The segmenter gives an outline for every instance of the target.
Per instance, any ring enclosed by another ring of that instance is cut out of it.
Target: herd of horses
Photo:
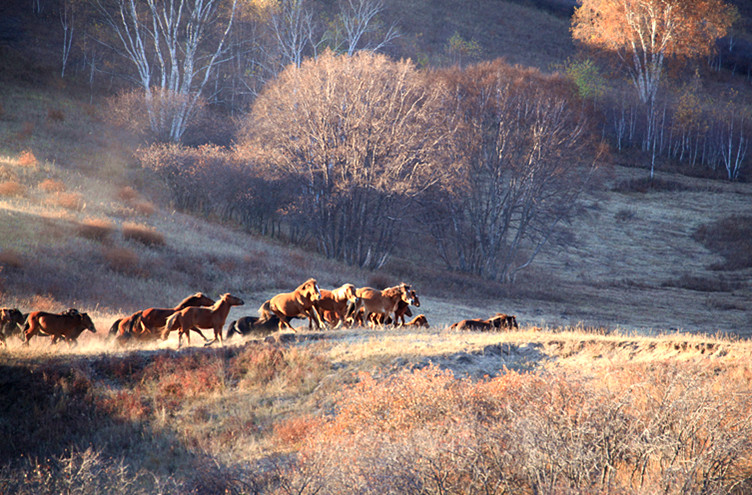
[[[295,318],[308,319],[308,329],[317,329],[359,326],[382,327],[388,325],[429,327],[426,317],[421,314],[406,322],[404,318],[413,316],[409,306],[420,307],[418,295],[410,285],[404,283],[381,290],[368,287],[358,288],[349,283],[333,290],[320,289],[316,280],[311,277],[293,291],[278,294],[263,303],[258,311],[259,316],[245,316],[231,322],[223,332],[230,308],[245,304],[242,299],[229,293],[222,294],[216,301],[200,292],[186,298],[172,308],[148,308],[116,320],[109,329],[108,338],[120,344],[138,341],[166,340],[172,332],[178,331],[178,347],[182,346],[183,336],[190,345],[190,332],[196,332],[209,345],[231,338],[234,334],[265,336],[279,330],[295,330],[289,322]],[[49,336],[53,344],[61,340],[74,344],[83,331],[97,332],[89,315],[72,308],[58,314],[39,311],[24,314],[17,308],[0,309],[0,343],[7,346],[5,338],[17,334],[26,345],[34,335]],[[449,328],[459,330],[492,331],[519,328],[515,316],[497,313],[487,319],[461,320]],[[202,331],[214,330],[213,340],[208,339]]]

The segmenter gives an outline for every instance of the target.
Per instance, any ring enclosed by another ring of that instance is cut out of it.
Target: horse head
[[[411,304],[417,307],[420,304],[415,304],[415,300],[416,294],[414,290],[412,290],[410,286],[404,283],[399,285],[400,292],[400,296],[401,300],[408,304]]]
[[[77,311],[77,315],[80,320],[84,330],[89,329],[92,333],[96,333],[96,329],[93,322],[87,313],[78,313]]]
[[[219,298],[223,301],[224,301],[231,306],[233,306],[244,305],[244,301],[238,297],[235,296],[229,293],[225,293]]]
[[[317,301],[321,299],[321,295],[316,279],[310,278],[296,290],[300,291],[305,297],[311,301]]]

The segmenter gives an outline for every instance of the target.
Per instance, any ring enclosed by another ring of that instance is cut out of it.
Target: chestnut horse
[[[174,313],[188,307],[207,306],[213,305],[215,301],[201,292],[196,293],[187,297],[179,303],[173,308],[149,308],[135,313],[125,318],[116,321],[110,329],[110,337],[114,332],[117,337],[118,342],[122,343],[129,338],[133,337],[139,340],[154,340],[158,338],[166,323],[168,317]],[[206,342],[208,339],[198,330],[196,330]]]
[[[430,326],[424,314],[420,314],[414,318],[410,321],[404,324],[404,326],[410,326],[430,328]]]
[[[75,309],[70,309],[60,314],[55,314],[39,311],[30,313],[26,322],[24,336],[24,344],[28,345],[31,337],[38,334],[46,335],[51,337],[51,343],[56,344],[60,338],[71,344],[77,343],[77,339],[83,331],[89,329],[92,333],[96,333],[95,326],[87,313],[80,313]]]
[[[400,300],[408,304],[415,304],[410,286],[404,283],[379,291],[370,287],[366,287],[357,289],[356,294],[360,299],[360,303],[363,308],[364,312],[362,321],[364,325],[368,324],[375,327],[376,322],[371,319],[371,313],[377,313],[385,316],[383,321],[388,317],[392,317],[392,322],[396,321],[396,317],[393,317]]]
[[[280,331],[286,327],[293,331],[296,330],[287,322],[290,318],[302,315],[309,318],[309,330],[314,321],[317,329],[325,325],[314,305],[315,302],[321,299],[321,294],[316,280],[311,278],[299,286],[293,292],[276,294],[269,302],[269,311],[278,317],[280,321],[279,326]]]
[[[182,337],[185,335],[190,346],[190,330],[199,331],[200,328],[214,330],[214,339],[204,345],[209,345],[219,340],[222,344],[222,330],[230,310],[231,306],[237,306],[245,304],[243,300],[226,292],[221,296],[219,300],[209,307],[187,307],[170,315],[167,319],[162,332],[162,338],[166,339],[169,334],[172,330],[178,329],[179,333],[179,338],[178,347],[182,346]]]
[[[344,322],[348,308],[348,304],[359,304],[359,299],[356,293],[355,285],[347,283],[336,289],[330,290],[320,289],[321,298],[314,302],[314,306],[324,320],[335,328]]]

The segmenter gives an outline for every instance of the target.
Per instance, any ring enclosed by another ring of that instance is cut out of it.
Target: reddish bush
[[[0,196],[20,196],[24,195],[26,191],[26,187],[18,182],[10,180],[12,181],[5,181],[0,183]]]
[[[110,237],[114,231],[114,226],[109,220],[101,218],[88,218],[78,225],[78,233],[83,237],[93,240],[102,242],[110,238]]]
[[[148,246],[154,247],[163,246],[166,244],[164,235],[160,233],[151,227],[130,222],[126,222],[123,226],[122,232],[125,239],[135,241]]]
[[[103,256],[109,267],[114,271],[127,274],[135,274],[140,260],[138,254],[134,251],[128,248],[120,247],[108,247],[103,249]]]
[[[58,180],[52,179],[46,179],[40,183],[39,182],[38,188],[43,191],[49,193],[58,192],[62,192],[66,190],[66,187],[64,183]]]

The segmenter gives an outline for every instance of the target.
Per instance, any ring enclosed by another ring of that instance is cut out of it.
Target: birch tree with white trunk
[[[132,63],[136,71],[136,79],[144,94],[144,101],[151,129],[157,140],[179,142],[200,104],[202,94],[212,74],[220,64],[226,61],[226,41],[232,28],[238,0],[116,0],[115,4],[105,4],[103,0],[94,0],[120,43],[120,53]]]

